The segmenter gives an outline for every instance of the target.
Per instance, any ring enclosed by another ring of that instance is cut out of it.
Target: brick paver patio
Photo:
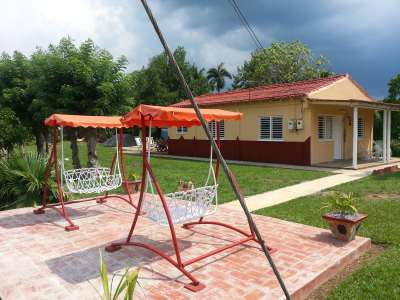
[[[64,231],[65,222],[51,209],[43,215],[34,215],[31,208],[26,208],[0,212],[0,297],[4,300],[29,299],[100,299],[95,289],[100,290],[99,279],[99,251],[104,251],[104,246],[114,241],[124,239],[132,219],[132,209],[122,201],[114,200],[102,205],[91,202],[70,205],[68,209],[72,217],[80,227],[80,231],[68,232]],[[245,246],[239,246],[192,265],[188,268],[207,288],[197,293],[192,293],[182,286],[189,281],[168,263],[145,249],[126,247],[116,253],[104,253],[110,274],[129,266],[142,266],[136,295],[138,299],[282,299],[283,295],[273,274],[262,253],[253,241]],[[265,240],[278,250],[273,257],[294,299],[303,299],[316,287],[331,277],[346,264],[355,259],[370,247],[370,239],[359,238],[347,244],[332,239],[328,231],[312,227],[261,216],[254,217]],[[191,258],[239,237],[237,234],[226,229],[205,225],[201,225],[188,230],[177,228],[177,233],[181,246],[183,258]],[[173,253],[167,228],[158,226],[145,218],[141,218],[135,239],[156,245],[166,251]],[[233,223],[243,229],[247,228],[244,214],[239,211],[220,208],[215,215],[207,217]]]

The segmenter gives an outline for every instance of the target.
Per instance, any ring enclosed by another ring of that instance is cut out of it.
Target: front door
[[[334,159],[343,159],[343,117],[341,116],[335,116],[333,120],[333,130],[334,150]]]

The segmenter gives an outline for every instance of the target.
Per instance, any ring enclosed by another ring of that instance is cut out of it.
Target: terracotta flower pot
[[[123,182],[123,185],[122,185],[126,193],[133,194],[137,192],[138,192],[141,182],[141,180],[130,180],[126,181],[127,184],[125,185]],[[127,185],[127,188],[126,186]]]
[[[369,215],[365,214],[359,214],[359,213],[352,215],[347,215],[335,213],[327,213],[321,217],[328,222],[332,233],[335,238],[345,241],[350,241],[354,239],[357,232],[360,226],[362,221]]]

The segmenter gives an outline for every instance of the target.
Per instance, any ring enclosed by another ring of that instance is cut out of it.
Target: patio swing
[[[124,156],[123,153],[123,126],[119,117],[70,115],[54,114],[45,120],[45,125],[53,128],[53,144],[46,168],[45,181],[45,187],[42,196],[42,206],[34,211],[35,215],[44,213],[46,208],[55,208],[69,224],[64,228],[68,231],[76,230],[80,228],[72,222],[65,207],[66,204],[96,200],[99,203],[104,203],[109,197],[122,199],[131,205],[135,207],[130,192],[126,198],[119,195],[109,195],[108,192],[116,189],[123,184],[127,185]],[[70,169],[65,169],[64,144],[64,127],[74,127],[111,128],[115,129],[116,143],[116,150],[110,168],[104,167],[97,167]],[[48,203],[49,187],[49,179],[52,165],[54,169],[57,187],[58,203]],[[106,194],[98,197],[70,201],[66,202],[64,198],[66,194],[98,194],[103,193]],[[57,127],[60,127],[61,147],[61,160],[58,162],[57,153]],[[118,139],[118,128],[119,130],[119,142]],[[129,190],[126,185],[126,190]]]
[[[259,242],[251,225],[249,232],[222,222],[210,220],[204,220],[205,217],[215,212],[217,205],[217,198],[219,163],[217,159],[215,171],[212,162],[212,149],[210,157],[209,173],[205,185],[187,190],[164,194],[150,164],[150,152],[147,148],[147,143],[144,142],[142,152],[142,179],[138,203],[128,235],[125,241],[112,243],[106,247],[106,251],[111,252],[117,251],[123,246],[134,246],[147,249],[162,257],[175,267],[191,281],[184,286],[195,293],[205,287],[191,273],[186,270],[187,266],[211,256],[241,244],[251,241]],[[204,254],[184,261],[181,257],[181,252],[175,229],[175,224],[182,224],[182,228],[189,229],[196,225],[213,225],[220,226],[234,231],[244,237]],[[146,140],[147,130],[151,131],[151,127],[199,126],[200,122],[194,110],[190,108],[165,107],[145,105],[139,105],[120,120],[126,127],[141,126],[142,140]],[[176,259],[169,256],[165,251],[150,244],[133,241],[134,231],[140,216],[146,217],[158,224],[167,225],[171,236]],[[218,109],[202,109],[201,113],[206,122],[217,121],[217,145],[220,147],[219,121],[240,120],[242,114]]]
[[[118,132],[115,128],[116,146],[116,153],[115,151],[116,158],[112,168],[102,167],[94,167],[71,169],[66,170],[64,162],[65,161],[64,154],[64,143],[63,126],[60,127],[61,145],[61,159],[60,163],[61,171],[61,186],[64,192],[66,187],[69,193],[87,194],[107,192],[116,189],[122,185],[122,177],[120,167],[120,162],[118,153],[119,151]]]
[[[204,185],[200,187],[164,194],[164,196],[174,224],[181,224],[196,219],[202,218],[215,212],[217,208],[218,200],[218,185],[213,165],[213,152],[211,147],[210,152],[208,175]],[[154,190],[154,186],[148,171],[147,170],[146,179],[146,187],[143,202],[143,208],[144,216],[161,225],[168,225],[168,220],[166,216],[162,202],[160,202]],[[151,136],[152,122],[150,118],[149,127],[149,139]],[[149,146],[147,149],[148,153],[147,154],[149,164],[151,154]]]

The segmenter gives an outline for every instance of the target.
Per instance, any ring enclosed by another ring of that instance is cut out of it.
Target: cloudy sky
[[[237,0],[243,12],[266,48],[274,41],[290,41],[298,39],[307,44],[315,54],[322,54],[330,60],[333,71],[340,73],[350,73],[373,97],[382,98],[387,94],[387,83],[395,74],[400,73],[400,0],[327,0],[323,1],[307,0]],[[0,51],[12,52],[17,49],[27,54],[33,53],[36,46],[46,47],[50,43],[54,43],[64,36],[70,35],[77,43],[90,37],[99,45],[109,50],[116,56],[123,54],[128,57],[131,70],[144,66],[150,57],[160,52],[161,48],[138,0],[0,0]],[[181,45],[187,49],[190,60],[205,68],[224,62],[230,71],[235,72],[237,66],[241,65],[255,47],[248,34],[244,29],[227,0],[148,0],[172,48]]]

